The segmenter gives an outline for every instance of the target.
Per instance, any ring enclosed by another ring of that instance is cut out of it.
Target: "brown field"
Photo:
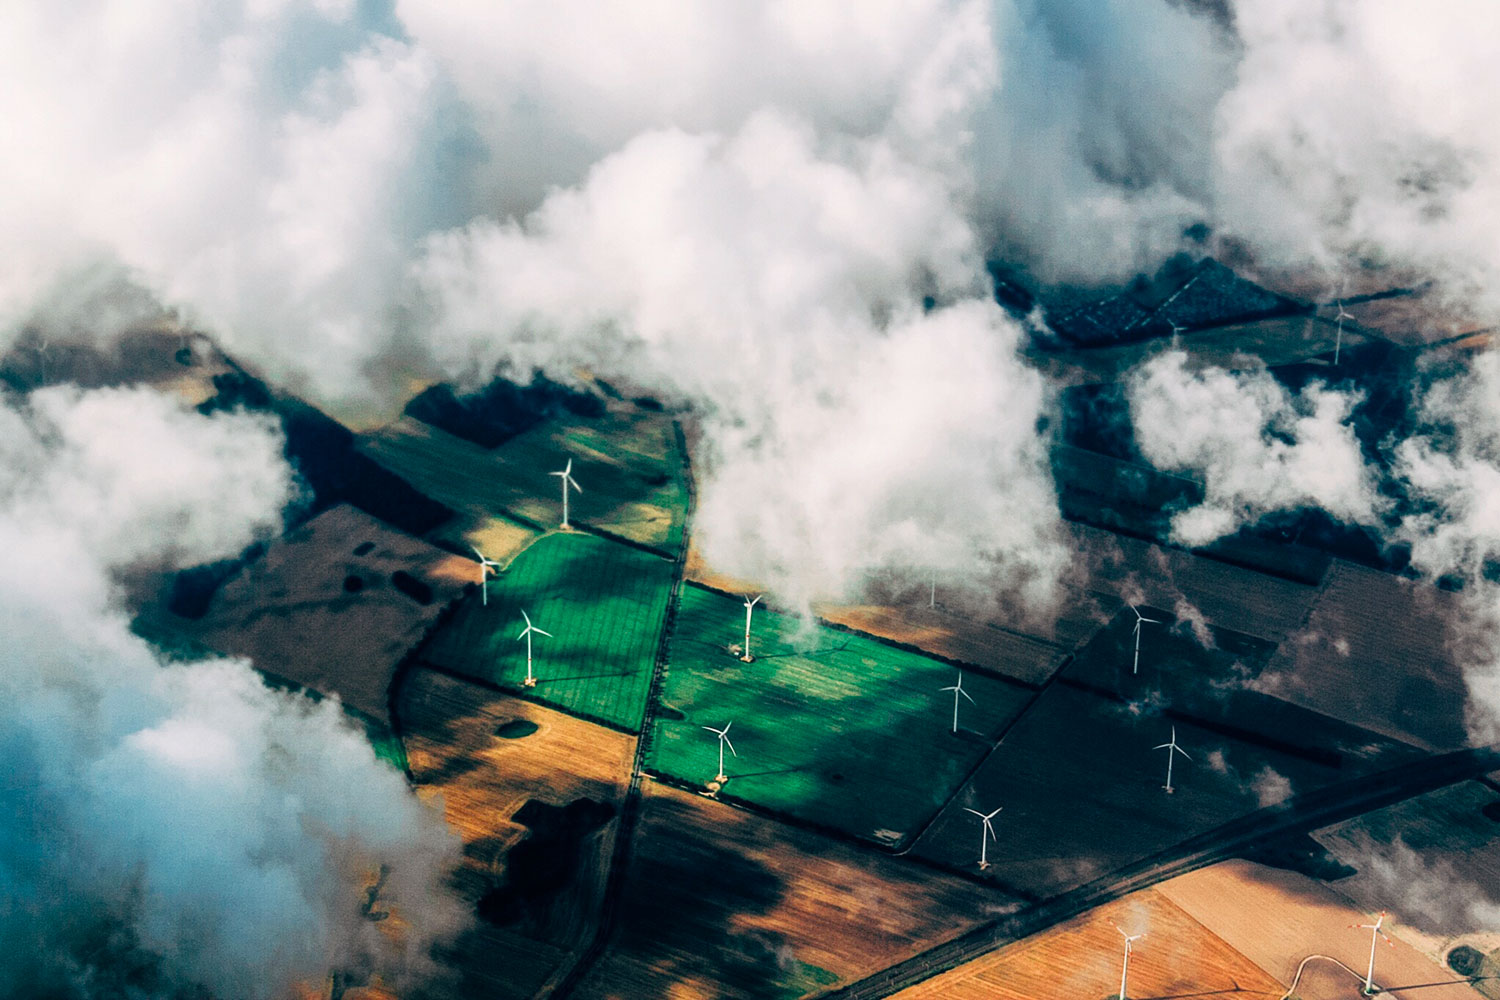
[[[653,1000],[657,998],[790,998],[816,993],[893,963],[964,931],[1013,901],[1000,893],[896,859],[880,856],[734,809],[701,796],[648,782],[644,786],[644,809],[614,941],[575,995],[593,1000]]]
[[[516,999],[535,995],[563,971],[593,931],[617,823],[612,817],[569,844],[527,856],[524,867],[512,870],[511,851],[529,839],[534,849],[544,834],[516,819],[518,811],[534,802],[560,808],[583,798],[619,809],[634,753],[634,739],[546,708],[432,671],[416,670],[406,677],[397,699],[398,717],[418,794],[428,800],[440,799],[449,825],[463,837],[465,862],[454,881],[468,900],[507,900],[503,918],[478,921],[450,961],[461,975],[452,997]],[[508,739],[497,736],[497,728],[516,721],[538,726],[530,735]]]
[[[212,376],[232,370],[231,364],[204,334],[184,334],[174,324],[166,321],[129,331],[107,345],[93,342],[89,337],[75,342],[55,338],[46,345],[45,357],[36,350],[39,340],[25,339],[0,358],[0,380],[22,390],[70,382],[85,388],[136,385],[149,385],[178,396],[193,406],[215,395]],[[178,362],[177,352],[186,347],[190,364]]]
[[[1118,995],[1123,943],[1119,928],[1133,934],[1145,933],[1131,956],[1128,995],[1135,998],[1212,997],[1279,998],[1285,990],[1281,985],[1154,888],[1133,894],[893,995],[900,1000],[1092,1000]]]
[[[1460,619],[1462,596],[1350,563],[1334,562],[1302,634],[1283,645],[1259,679],[1262,690],[1337,718],[1418,745],[1445,750],[1465,745],[1463,722],[1466,689],[1450,643],[1449,623]]]
[[[1303,1000],[1348,1000],[1357,995],[1369,955],[1370,933],[1348,925],[1370,922],[1371,915],[1325,884],[1297,874],[1241,861],[1230,861],[1175,878],[1155,888],[1275,979],[1290,984],[1300,963],[1312,953],[1330,957],[1361,973],[1359,980],[1327,960],[1308,963],[1295,995]],[[1394,946],[1380,945],[1377,951],[1375,981],[1397,1000],[1483,1000],[1468,984],[1454,984],[1455,975],[1402,940],[1398,913],[1392,929]]]
[[[338,694],[346,704],[388,725],[388,687],[401,660],[473,577],[473,563],[398,531],[349,505],[330,509],[269,546],[265,555],[219,587],[204,618],[194,621],[167,616],[173,629],[214,650],[250,657],[261,671],[317,691]],[[425,606],[393,587],[390,575],[400,569],[432,588],[432,601]],[[362,589],[349,593],[345,581],[352,576],[362,581]],[[374,547],[358,556],[354,551],[368,543]]]

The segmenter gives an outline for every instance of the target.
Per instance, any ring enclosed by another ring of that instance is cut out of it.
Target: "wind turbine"
[[[962,672],[960,671],[955,685],[939,689],[944,692],[950,691],[954,693],[954,707],[952,732],[956,734],[958,727],[959,701],[960,696],[967,699],[973,704],[977,704],[969,694],[962,689]]]
[[[570,484],[575,491],[582,493],[581,488],[571,475],[572,460],[570,456],[564,470],[548,473],[551,475],[560,477],[562,494],[562,519],[560,527],[563,530],[571,530],[568,514],[568,489]]]
[[[1337,313],[1336,317],[1337,326],[1334,365],[1338,364],[1340,355],[1343,323],[1346,319],[1351,320],[1355,317],[1346,311],[1342,300],[1337,300]]]
[[[533,625],[526,612],[522,610],[522,615],[525,622],[525,628],[516,638],[526,638],[527,648],[527,677],[523,684],[527,687],[536,687],[536,681],[532,672],[532,633],[552,637],[551,634]]]
[[[1141,626],[1145,623],[1160,623],[1160,621],[1144,617],[1135,606],[1130,606],[1137,620],[1133,630],[1134,634],[1134,644],[1133,675],[1138,673],[1139,654],[1141,633]]]
[[[471,549],[480,560],[481,570],[481,577],[482,605],[487,606],[487,581],[492,570],[498,574],[499,563],[488,558],[475,547],[471,545]]]
[[[1378,939],[1383,938],[1390,947],[1394,948],[1394,942],[1382,931],[1382,925],[1388,914],[1382,910],[1374,924],[1351,924],[1350,928],[1368,929],[1372,930],[1372,937],[1369,961],[1363,993],[1370,995],[1376,992],[1373,983],[1373,969]]]
[[[1172,333],[1171,344],[1174,349],[1179,346],[1180,335],[1186,328],[1169,319],[1167,321]]]
[[[750,639],[753,608],[761,599],[763,595],[758,595],[754,598],[745,598],[744,605],[746,612],[744,645],[741,660],[747,663],[754,661],[750,651]]]
[[[49,342],[48,338],[41,338],[36,345],[34,349],[38,357],[39,381],[41,386],[47,385],[47,376],[46,363],[48,354]]]
[[[1153,750],[1168,749],[1168,764],[1165,791],[1170,794],[1174,791],[1171,783],[1173,759],[1173,754],[1180,754],[1190,762],[1192,758],[1175,743],[1175,725],[1171,731],[1171,738],[1168,744],[1163,744],[1153,748]]]
[[[979,863],[980,869],[987,869],[989,865],[987,858],[987,842],[992,839],[997,840],[991,820],[1003,809],[1003,805],[987,815],[971,808],[965,807],[966,811],[980,818],[982,824],[981,835],[981,857]]]
[[[737,759],[737,754],[727,735],[732,724],[730,720],[721,731],[707,726],[702,726],[704,730],[714,733],[717,737],[719,742],[718,751],[719,765],[715,780],[721,784],[727,780],[724,770],[724,749],[726,744],[731,752]]]
[[[1122,969],[1122,976],[1119,996],[1119,1000],[1126,1000],[1127,981],[1129,958],[1132,953],[1134,942],[1146,936],[1144,933],[1133,935],[1126,934],[1119,926],[1115,925],[1117,929],[1124,939],[1124,957]]]

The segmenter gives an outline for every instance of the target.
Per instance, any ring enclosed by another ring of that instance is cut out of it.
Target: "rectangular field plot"
[[[819,626],[756,606],[752,639],[753,663],[740,661],[737,644],[743,641],[744,607],[741,599],[690,586],[683,589],[649,762],[652,771],[700,787],[715,776],[718,762],[717,737],[701,728],[733,722],[729,735],[740,757],[727,756],[724,795],[885,844],[898,843],[915,833],[986,753],[1034,692],[978,672],[965,672],[963,686],[976,702],[962,701],[959,734],[951,733],[953,694],[939,691],[959,677],[957,668],[871,639]]]
[[[612,412],[593,421],[547,422],[490,450],[408,417],[360,438],[360,450],[434,498],[478,521],[499,515],[513,516],[550,529],[561,520],[560,478],[548,475],[573,460],[572,474],[582,490],[569,496],[570,521],[587,524],[646,545],[672,551],[681,543],[687,498],[683,459],[671,419],[657,412]]]
[[[962,808],[1005,809],[994,822],[998,840],[989,845],[987,878],[1043,899],[1078,886],[1286,797],[1410,759],[1411,749],[1392,745],[1389,754],[1321,761],[1311,754],[1295,754],[1186,719],[1164,716],[1149,702],[1128,703],[1063,682],[1050,686],[976,772],[972,781],[917,842],[914,853],[946,866],[975,870],[980,848],[978,822]],[[1152,749],[1167,742],[1174,726],[1177,743],[1193,760],[1175,759],[1171,793],[1164,792],[1168,751]]]
[[[487,604],[476,591],[465,599],[445,626],[435,633],[418,655],[421,661],[446,671],[519,692],[582,716],[632,731],[640,727],[673,577],[673,564],[662,557],[583,533],[554,533],[542,537],[514,559],[500,575],[489,582]],[[522,611],[551,636],[532,635],[535,687],[526,687],[526,640],[516,638],[525,626]]]
[[[962,933],[990,916],[1018,905],[1016,900],[984,886],[730,807],[690,793],[647,781],[634,851],[620,903],[618,930],[605,954],[573,995],[585,1000],[628,998],[696,998],[700,1000],[782,1000],[820,994],[840,984],[870,974]]]

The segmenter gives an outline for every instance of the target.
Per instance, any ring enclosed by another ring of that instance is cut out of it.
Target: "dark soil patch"
[[[364,589],[365,583],[363,579],[357,575],[351,574],[345,577],[343,584],[343,589],[349,593],[357,593]]]
[[[373,542],[367,541],[357,546],[353,551],[353,555],[358,556],[364,556],[373,550],[375,546]]]
[[[432,603],[434,596],[431,586],[404,571],[399,570],[391,575],[392,585],[401,593],[421,605],[426,606]]]
[[[513,719],[502,724],[496,728],[495,735],[504,739],[519,739],[531,735],[537,731],[539,727],[534,721],[523,719]]]

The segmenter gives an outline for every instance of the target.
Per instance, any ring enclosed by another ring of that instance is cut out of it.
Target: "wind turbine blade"
[[[972,703],[977,704],[970,694],[961,688],[954,688],[957,692]]]
[[[552,634],[541,629],[533,626],[532,630],[539,634],[549,637],[553,637]]]
[[[1142,617],[1139,620],[1137,624],[1138,625],[1145,623],[1162,623],[1158,620],[1152,619]]]
[[[575,492],[581,493],[582,491],[578,483],[569,475],[566,479],[567,484],[572,486]]]
[[[983,819],[985,818],[983,814],[978,811],[968,807],[964,807],[965,811]]]
[[[949,686],[947,687],[940,688],[940,691],[945,692],[953,692],[962,690],[957,686]]]
[[[984,834],[992,841],[998,842],[998,839],[990,823],[986,820],[983,825]]]
[[[567,462],[565,468],[561,474],[565,476],[570,476],[572,467],[573,461],[570,456]]]
[[[528,633],[533,630],[528,625],[522,632],[517,635],[517,640],[525,638]]]
[[[717,735],[722,735],[722,731],[706,726],[700,727],[705,730],[716,734]]]
[[[991,819],[999,813],[1004,807],[1003,806],[998,808],[989,814],[986,818]]]
[[[1171,748],[1175,749],[1175,745],[1170,742],[1167,744],[1158,745],[1152,749],[1155,750],[1166,748]]]
[[[1174,745],[1173,748],[1177,753],[1181,754],[1185,758],[1189,760],[1193,760],[1188,753],[1180,748]]]
[[[530,627],[531,625],[531,621],[527,612],[523,609],[521,612],[527,626]]]
[[[471,545],[470,548],[481,561],[485,561],[486,557],[476,547]]]
[[[732,726],[732,720],[727,723],[723,730],[724,733],[726,734]]]
[[[722,737],[725,744],[727,745],[733,756],[737,757],[737,753],[734,748],[732,742],[728,738],[726,734]]]

